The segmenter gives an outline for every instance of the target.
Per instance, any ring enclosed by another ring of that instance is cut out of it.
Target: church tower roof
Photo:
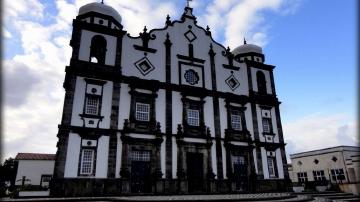
[[[103,3],[93,2],[80,7],[78,15],[82,15],[91,12],[95,12],[113,17],[114,19],[120,23],[121,23],[122,19],[121,15],[113,8],[110,6],[106,5]]]

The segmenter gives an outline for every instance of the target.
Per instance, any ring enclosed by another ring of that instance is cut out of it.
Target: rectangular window
[[[326,180],[325,175],[323,170],[319,170],[317,171],[313,171],[314,181],[324,181]]]
[[[307,173],[305,172],[300,172],[298,173],[297,174],[299,183],[300,182],[307,182],[308,180]]]
[[[333,180],[337,182],[337,181],[341,181],[345,180],[345,177],[343,169],[331,169],[331,173],[332,179]]]
[[[86,96],[85,109],[85,114],[96,115],[100,114],[99,113],[99,109],[100,97],[88,96]]]
[[[92,149],[83,149],[82,152],[81,163],[80,174],[87,175],[91,175],[93,172],[93,168],[94,154],[94,150]]]
[[[237,114],[231,114],[231,125],[232,129],[237,130],[242,130],[241,123],[241,116]]]
[[[136,120],[141,121],[149,121],[150,119],[150,106],[149,104],[141,103],[137,102],[136,105],[136,114],[135,116]]]
[[[150,161],[150,151],[132,151],[131,154],[131,160],[134,161]]]
[[[265,133],[270,133],[270,120],[271,119],[265,118],[262,119],[263,131]]]
[[[192,126],[199,126],[199,110],[187,109],[187,123]]]
[[[267,159],[269,174],[270,177],[274,177],[276,176],[275,171],[275,167],[274,158],[272,157],[268,157]]]
[[[41,178],[41,183],[40,181],[41,187],[46,188],[50,187],[49,186],[49,184],[51,180],[52,176],[50,175],[42,175]]]

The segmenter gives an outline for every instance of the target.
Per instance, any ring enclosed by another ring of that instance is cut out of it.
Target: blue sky
[[[276,66],[274,72],[277,94],[281,104],[282,123],[288,154],[338,145],[356,145],[357,112],[356,101],[357,95],[356,44],[357,46],[356,11],[357,6],[355,0],[236,0],[193,0],[191,4],[198,19],[198,24],[205,27],[209,24],[214,38],[219,42],[233,49],[242,43],[244,36],[251,43],[262,46],[266,59],[266,63]],[[4,22],[3,26],[4,52],[3,64],[4,76],[4,100],[3,129],[4,157],[15,156],[17,152],[33,152],[56,153],[57,126],[60,122],[64,95],[62,84],[64,77],[64,68],[68,64],[71,53],[69,42],[71,35],[71,23],[80,6],[96,0],[60,0],[56,1],[40,0],[4,0]],[[172,20],[179,18],[187,1],[145,0],[105,0],[106,4],[113,6],[122,15],[124,28],[132,35],[137,35],[145,24],[149,28],[158,28],[164,25],[166,15],[170,14]]]

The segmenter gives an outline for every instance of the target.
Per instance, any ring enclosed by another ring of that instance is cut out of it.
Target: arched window
[[[261,71],[257,71],[256,75],[257,79],[258,93],[262,94],[266,94],[267,93],[266,86],[266,82],[264,73]]]
[[[105,64],[105,59],[107,43],[105,38],[103,36],[97,35],[93,37],[91,41],[90,52],[90,59],[89,57],[90,62],[102,64]]]

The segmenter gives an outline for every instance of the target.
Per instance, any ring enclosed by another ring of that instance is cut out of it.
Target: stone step
[[[295,193],[293,194],[300,195],[305,195],[320,194],[328,194],[337,193],[341,193],[343,192],[333,191],[329,191],[319,192],[313,191],[315,192],[303,192]]]
[[[360,201],[360,197],[354,197],[356,198],[344,199],[333,200],[333,202],[349,202],[347,201],[351,202],[355,202],[356,200],[356,202]]]
[[[345,196],[335,196],[327,197],[327,198],[335,200],[333,199],[347,199],[356,198],[360,198],[353,195],[347,195]]]
[[[317,197],[317,196],[321,197],[325,197],[340,196],[344,196],[353,195],[350,193],[344,193],[340,192],[338,193],[326,193],[312,194],[313,197]]]

